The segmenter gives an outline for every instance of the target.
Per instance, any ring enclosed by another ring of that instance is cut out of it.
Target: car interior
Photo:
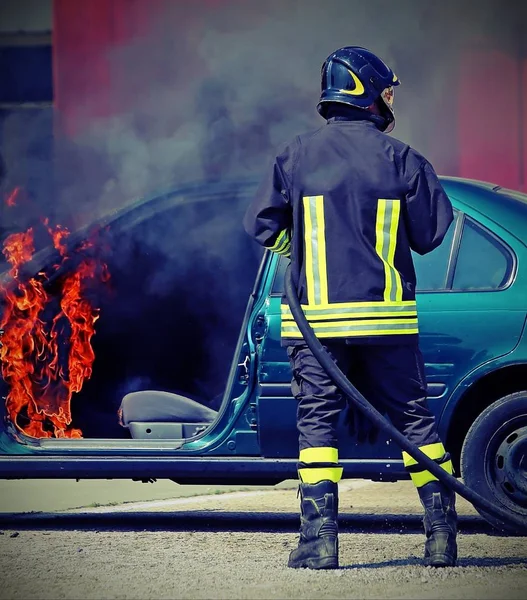
[[[174,202],[146,210],[108,224],[105,234],[103,258],[110,274],[108,282],[89,290],[89,299],[100,311],[92,341],[95,358],[92,375],[71,399],[72,426],[81,431],[83,439],[185,439],[199,434],[212,424],[219,412],[246,307],[262,255],[240,226],[246,204],[244,196],[231,193],[202,198],[198,195],[188,203]],[[16,423],[22,427],[28,420],[27,412],[21,410]],[[4,396],[8,386],[2,381]]]

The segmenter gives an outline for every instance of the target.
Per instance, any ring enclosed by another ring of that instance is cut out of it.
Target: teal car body
[[[489,184],[453,178],[441,178],[455,209],[455,220],[442,245],[428,256],[414,256],[417,274],[420,341],[425,360],[430,409],[437,417],[439,428],[459,474],[460,458],[467,433],[484,410],[507,395],[527,392],[527,196]],[[4,478],[45,477],[78,478],[169,478],[181,483],[228,483],[273,484],[296,476],[297,440],[295,421],[296,403],[290,392],[290,367],[280,341],[280,308],[286,259],[264,252],[245,313],[224,386],[223,399],[214,419],[192,435],[174,436],[167,427],[152,422],[142,435],[125,439],[100,438],[70,439],[35,439],[22,435],[5,418],[0,426],[0,476]],[[340,428],[340,457],[344,467],[344,476],[389,481],[408,478],[402,464],[400,448],[388,437],[381,435],[375,444],[360,444],[348,434],[343,418]],[[527,409],[525,419],[515,426],[515,453],[526,451]],[[178,194],[166,195],[148,213],[153,214],[167,207]],[[246,191],[237,195],[241,206],[246,206],[253,188],[248,185]],[[517,467],[517,489],[525,487],[525,468]],[[132,208],[112,220],[125,219],[136,210]],[[517,502],[527,507],[527,491]]]
[[[496,191],[495,186],[443,178],[444,186],[456,209],[456,218],[442,246],[427,256],[414,256],[418,280],[418,302],[421,348],[425,358],[430,407],[437,417],[442,438],[449,441],[453,452],[459,454],[461,439],[456,438],[483,408],[484,400],[477,398],[473,385],[500,381],[503,393],[527,387],[524,368],[527,361],[527,341],[524,334],[527,302],[527,280],[520,267],[527,259],[525,242],[527,201]],[[266,398],[279,391],[285,397],[290,375],[279,344],[280,326],[280,293],[282,288],[268,280],[262,295],[267,299],[262,315],[267,325],[266,337],[259,358],[260,405],[265,423],[270,424],[276,413],[272,400]],[[391,446],[389,439],[383,438],[375,446],[359,445],[342,430],[340,457],[382,460],[399,458],[399,449]],[[289,424],[285,426],[282,419],[283,430],[262,440],[264,451],[284,456],[294,452],[296,440]],[[282,276],[284,260],[277,257],[269,257],[269,280],[276,271]],[[288,420],[294,421],[295,406],[293,402],[287,407]],[[399,472],[400,464],[390,466]]]

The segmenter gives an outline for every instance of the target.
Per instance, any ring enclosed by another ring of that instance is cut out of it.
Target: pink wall
[[[133,108],[134,93],[123,95],[118,72],[111,66],[111,52],[128,42],[151,34],[152,24],[167,12],[167,6],[176,15],[178,28],[190,26],[192,21],[208,6],[213,6],[222,0],[192,0],[192,5],[186,0],[92,0],[81,2],[77,0],[54,0],[53,31],[54,103],[57,112],[60,130],[71,136],[89,123],[90,118],[109,116],[117,112]],[[138,90],[148,88],[148,81],[137,78],[135,85]],[[149,71],[152,77],[158,76],[156,64],[151,64]],[[133,78],[133,73],[125,74],[129,80]]]
[[[522,145],[527,143],[527,124],[521,114],[527,112],[527,61],[522,72],[520,60],[508,54],[491,49],[467,50],[462,58],[459,69],[458,100],[458,134],[459,176],[489,181],[512,188],[518,188],[526,185],[523,176],[525,160],[525,153],[522,157]]]
[[[524,58],[522,62],[521,77],[521,88],[522,92],[521,97],[521,103],[519,108],[520,112],[522,128],[522,135],[520,148],[521,174],[521,189],[527,193],[527,58]]]

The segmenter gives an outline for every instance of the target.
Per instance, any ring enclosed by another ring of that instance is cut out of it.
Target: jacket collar
[[[344,122],[371,125],[372,124],[378,129],[382,131],[384,130],[386,123],[383,117],[362,109],[350,106],[341,105],[337,107],[331,107],[328,111],[327,124]]]

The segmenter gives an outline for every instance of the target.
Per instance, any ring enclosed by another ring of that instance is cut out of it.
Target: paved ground
[[[229,494],[180,498],[170,501],[158,500],[129,505],[69,510],[60,514],[0,515],[0,599],[113,598],[442,598],[524,599],[527,595],[527,538],[496,536],[465,502],[459,500],[460,524],[460,565],[452,569],[434,570],[420,566],[423,540],[420,509],[410,482],[393,484],[355,483],[344,482],[341,487],[341,570],[331,572],[294,571],[285,567],[288,553],[296,544],[298,523],[296,498],[293,490],[239,491]]]
[[[0,513],[63,510],[80,507],[92,507],[100,505],[114,505],[126,502],[135,502],[227,492],[242,489],[234,486],[183,486],[168,480],[160,480],[153,484],[136,482],[129,480],[81,480],[77,482],[73,480],[42,479],[38,480],[0,480]]]

